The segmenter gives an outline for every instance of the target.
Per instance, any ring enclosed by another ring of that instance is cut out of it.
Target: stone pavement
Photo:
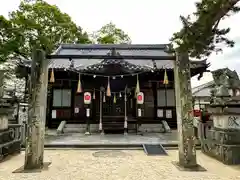
[[[45,161],[51,161],[52,163],[47,171],[43,171],[40,173],[27,173],[25,174],[11,173],[24,164],[24,153],[13,157],[7,161],[0,164],[0,180],[162,180],[160,179],[169,180],[236,180],[240,179],[240,166],[227,166],[198,152],[197,153],[198,163],[208,170],[204,172],[187,172],[179,171],[171,162],[177,160],[178,152],[173,150],[167,151],[170,156],[147,156],[142,150],[106,151],[100,150],[96,151],[88,150],[45,150]]]
[[[45,145],[48,146],[59,146],[80,145],[78,146],[85,145],[132,145],[153,144],[162,144],[175,145],[178,143],[177,136],[177,131],[173,131],[170,133],[147,133],[142,135],[130,134],[126,135],[120,134],[108,134],[102,135],[98,134],[86,135],[79,133],[57,135],[52,132],[47,132],[47,134],[45,140]]]

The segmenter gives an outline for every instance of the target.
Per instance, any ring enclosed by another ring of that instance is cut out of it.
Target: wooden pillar
[[[127,135],[128,134],[127,130],[128,128],[128,124],[127,119],[128,121],[127,112],[127,100],[126,89],[125,87],[124,100],[124,135]]]
[[[158,107],[157,90],[158,90],[157,87],[157,82],[152,82],[151,84],[154,100],[154,119],[158,119],[157,113]]]
[[[103,93],[100,89],[100,95],[99,104],[100,102],[99,107],[100,108],[99,110],[100,114],[99,112],[100,115],[99,120],[99,130],[103,136],[104,132],[102,126],[102,97],[103,99],[102,94]]]
[[[85,135],[90,135],[90,122],[88,121],[90,121],[89,117],[87,117],[86,122],[86,130]],[[88,109],[90,109],[89,107]]]
[[[26,144],[24,169],[26,170],[37,169],[41,169],[43,166],[44,143],[45,127],[46,114],[47,98],[48,73],[48,62],[45,58],[45,53],[41,50],[36,50],[33,52],[33,56],[31,70],[31,82],[29,88],[29,96],[30,94],[29,103],[28,116],[27,131]]]
[[[179,166],[186,168],[193,168],[197,166],[196,158],[195,139],[193,122],[192,101],[191,83],[190,66],[189,58],[187,53],[185,54],[178,54],[177,52],[177,57],[175,62],[174,73],[175,86],[176,104],[176,109],[178,129],[179,141]]]

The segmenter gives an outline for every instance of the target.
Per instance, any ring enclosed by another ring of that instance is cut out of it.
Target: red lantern
[[[91,99],[91,96],[87,95],[83,98],[85,98],[86,101],[87,99],[87,101]]]
[[[138,92],[140,93],[137,93],[137,104],[143,104],[144,102],[144,94],[142,92]]]
[[[137,98],[138,101],[142,101],[142,99],[143,99],[141,95],[138,95]]]
[[[91,102],[92,97],[91,99],[91,93],[89,92],[85,92],[84,95],[84,104],[90,104]]]

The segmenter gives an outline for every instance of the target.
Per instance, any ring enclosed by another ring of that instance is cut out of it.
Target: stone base
[[[48,169],[51,164],[51,162],[44,162],[42,168],[36,169],[24,169],[24,166],[23,166],[19,168],[12,172],[15,173],[37,173],[48,170]]]
[[[202,148],[202,152],[220,161],[225,164],[230,165],[239,165],[240,163],[240,145],[231,145],[217,144],[212,142],[208,142],[203,144],[201,150]]]
[[[216,128],[212,130],[209,130],[207,138],[202,140],[201,148],[202,152],[224,163],[224,164],[233,165],[240,164],[240,141],[239,136],[240,138],[240,132],[239,130],[235,130],[233,131],[229,129],[216,129]]]
[[[237,145],[238,143],[240,146],[240,132],[239,130],[231,131],[225,131],[221,129],[212,129],[214,130],[209,130],[208,136],[210,136],[209,138],[212,140],[216,141],[216,143],[229,145],[233,144]]]
[[[165,132],[165,129],[164,129],[162,124],[142,124],[139,128],[138,130],[143,133],[161,133]],[[63,130],[64,133],[85,133],[86,131],[86,124],[66,124],[64,129]],[[99,124],[90,124],[90,133],[99,133]],[[135,128],[134,128],[135,124],[128,124],[128,132],[132,132],[131,129],[134,129],[134,131],[133,131],[135,134]]]
[[[20,153],[21,151],[21,140],[15,140],[14,133],[12,132],[13,131],[7,130],[3,132],[0,132],[0,162],[5,160],[9,155],[14,155],[12,154]]]
[[[138,131],[142,132],[143,133],[161,133],[165,132],[165,129],[164,129],[162,124],[141,124],[138,129]]]
[[[207,170],[201,166],[197,164],[196,166],[192,167],[185,167],[180,165],[179,162],[172,162],[173,165],[180,171],[187,171],[198,172],[202,172]]]
[[[163,120],[162,122],[163,128],[164,129],[166,133],[170,133],[171,131],[171,129],[168,124],[167,121]]]
[[[85,133],[86,131],[86,126],[88,125],[84,124],[66,124],[63,130],[64,133]],[[90,124],[90,132],[93,133],[98,133],[99,131],[99,124]]]
[[[15,143],[11,144],[13,145],[9,145],[9,149],[7,148],[2,148],[2,153],[0,155],[0,163],[8,160],[13,156],[14,156],[21,153],[21,143],[19,142]],[[1,152],[1,148],[0,150]]]

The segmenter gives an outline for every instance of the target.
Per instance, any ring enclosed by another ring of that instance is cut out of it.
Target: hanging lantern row
[[[99,75],[93,74],[83,73],[79,73],[83,75],[93,76],[93,78],[96,78],[97,76],[101,77],[105,77],[115,79],[118,77],[121,77],[122,78],[126,76],[135,76],[143,73],[147,73],[146,72],[142,72],[140,73],[136,73],[124,75],[117,75],[111,76]],[[51,68],[50,82],[53,83],[55,82],[54,72],[54,68]],[[166,75],[166,67],[165,69],[164,78]],[[80,72],[74,71],[72,71],[78,73]],[[67,70],[66,68],[65,71]],[[155,71],[150,71],[153,72]]]
[[[81,75],[79,72],[79,76],[77,88],[77,93],[82,93],[83,91],[81,81]],[[135,90],[135,98],[136,96],[140,91],[139,77],[138,74],[136,74],[137,78]],[[108,76],[108,82],[107,87],[106,96],[110,97],[111,96],[110,81],[110,76]],[[164,72],[164,77],[163,84],[165,85],[169,84],[168,76],[167,73],[166,68]],[[53,83],[55,82],[54,71],[53,69],[52,69],[49,82]],[[94,88],[93,99],[95,99],[95,90]],[[121,97],[121,93],[120,92],[119,97]]]

